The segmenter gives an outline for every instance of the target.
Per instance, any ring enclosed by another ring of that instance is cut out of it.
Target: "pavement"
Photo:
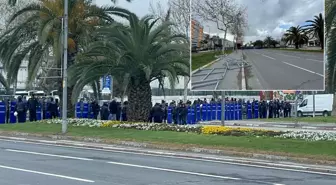
[[[310,123],[300,122],[296,123],[290,122],[280,122],[282,121],[276,122],[272,122],[265,120],[266,121],[260,120],[241,120],[229,121],[225,121],[225,125],[227,126],[236,127],[245,127],[262,128],[272,130],[284,130],[301,131],[303,130],[308,131],[325,131],[336,132],[336,123]],[[209,121],[205,122],[201,122],[201,124],[206,125],[221,125],[221,121]]]
[[[36,140],[30,142],[17,138],[2,139],[0,141],[0,185],[35,185],[40,184],[57,185],[61,184],[68,185],[94,184],[99,185],[175,185],[179,184],[184,185],[205,185],[203,184],[216,185],[228,184],[237,185],[260,185],[264,184],[271,185],[334,185],[336,180],[336,167],[329,166],[307,165],[302,165],[294,163],[259,160],[254,161],[255,164],[249,163],[244,158],[237,158],[206,156],[203,155],[198,157],[192,156],[179,157],[166,151],[162,151],[151,154],[147,153],[127,151],[125,148],[115,148],[97,149],[85,147],[85,143],[75,143],[64,146],[53,144],[57,142]],[[320,171],[312,170],[313,168],[322,170]]]
[[[219,56],[219,58],[209,65],[205,67],[198,70],[192,74],[191,82],[193,91],[194,90],[242,90],[241,80],[238,76],[242,67],[239,65],[243,62],[242,57],[242,50],[237,50],[239,51],[235,51],[227,56],[223,57]]]
[[[290,90],[294,89],[307,90],[323,90],[324,86],[324,69],[325,65],[323,53],[307,52],[299,52],[278,50],[260,49],[250,49],[242,51],[246,57],[246,61],[252,65],[251,69],[252,77],[246,80],[250,90],[266,90],[283,89]]]

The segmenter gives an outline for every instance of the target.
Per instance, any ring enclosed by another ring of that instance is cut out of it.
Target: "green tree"
[[[290,27],[286,32],[284,35],[283,39],[286,43],[294,44],[296,49],[299,49],[299,45],[300,46],[308,42],[309,38],[306,33],[304,29],[300,26],[296,26],[298,27]]]
[[[269,49],[270,47],[271,46],[274,39],[270,36],[267,36],[264,41],[264,42],[267,46]]]
[[[327,49],[327,76],[326,74],[327,80],[326,78],[327,84],[327,89],[329,93],[334,93],[336,90],[335,83],[336,85],[336,28],[335,30],[336,22],[336,16],[335,18],[336,10],[336,2],[332,0],[326,0],[325,2],[326,10],[325,8],[326,14],[325,23],[326,29]]]
[[[264,42],[262,40],[258,40],[256,41],[252,44],[256,47],[261,47],[261,49],[264,45]]]
[[[129,103],[128,112],[128,119],[132,121],[147,121],[152,106],[151,101],[151,90],[150,83],[155,80],[163,81],[164,78],[168,78],[172,88],[180,76],[189,76],[189,61],[189,45],[185,35],[175,35],[171,33],[170,28],[171,25],[168,21],[161,24],[157,24],[158,19],[154,21],[151,16],[146,16],[140,19],[133,13],[129,13],[128,19],[129,26],[122,25],[117,23],[98,29],[96,33],[97,41],[91,43],[85,48],[84,52],[77,56],[77,63],[69,68],[69,83],[75,85],[72,101],[75,101],[81,89],[87,84],[104,75],[112,75],[114,79],[123,84],[124,90],[127,94]]]
[[[2,60],[4,68],[7,72],[7,80],[9,84],[15,82],[21,64],[26,58],[28,61],[28,77],[27,81],[28,87],[35,80],[46,57],[52,55],[53,61],[56,67],[60,69],[62,64],[62,57],[63,53],[62,48],[62,20],[64,4],[64,0],[40,0],[36,3],[31,3],[14,14],[9,21],[9,29],[0,37],[0,59]],[[127,10],[115,7],[100,7],[91,4],[90,0],[69,0],[69,24],[68,28],[69,32],[68,43],[68,66],[74,65],[74,58],[78,52],[86,42],[90,42],[92,38],[91,33],[99,26],[110,23],[115,21],[110,15],[126,16]],[[72,102],[68,100],[68,113],[70,117],[74,111]],[[23,16],[27,17],[19,24],[11,25],[16,19]],[[62,93],[62,79],[58,78],[58,90]],[[68,95],[71,99],[71,94],[73,87],[69,86],[67,97]],[[60,70],[57,76],[62,76]]]
[[[15,6],[18,0],[8,0],[8,4],[12,6]],[[115,3],[118,1],[116,0],[111,0],[111,2]],[[131,2],[133,0],[126,0],[127,2]]]
[[[314,16],[314,19],[312,20],[307,20],[306,22],[311,24],[303,26],[304,27],[307,34],[311,34],[313,38],[314,37],[315,37],[319,40],[321,47],[322,51],[324,48],[324,19],[322,15],[322,13],[321,12],[318,16]]]

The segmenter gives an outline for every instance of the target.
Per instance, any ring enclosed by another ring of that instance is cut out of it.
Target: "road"
[[[264,184],[269,185],[334,185],[336,180],[336,175],[318,173],[310,173],[285,169],[276,169],[243,165],[239,165],[230,163],[183,158],[147,155],[137,153],[114,151],[102,151],[89,149],[51,145],[45,145],[33,143],[0,140],[0,185],[36,185],[40,184],[57,185],[83,185],[87,184],[100,185],[193,185],[221,185],[225,184],[240,185],[260,185]]]
[[[251,72],[253,77],[251,79],[247,79],[250,90],[323,90],[324,86],[324,68],[325,64],[323,60],[323,53],[305,52],[284,51],[280,50],[259,49],[243,50],[247,58],[245,59],[252,64]]]

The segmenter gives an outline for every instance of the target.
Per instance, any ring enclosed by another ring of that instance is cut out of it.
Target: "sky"
[[[284,32],[291,26],[304,25],[306,20],[312,20],[314,16],[320,13],[324,14],[324,0],[256,0],[236,0],[237,3],[239,3],[247,8],[247,15],[248,29],[245,30],[244,43],[253,42],[258,39],[263,40],[268,36],[271,36],[275,39],[280,39]],[[223,32],[218,30],[216,24],[207,22],[200,20],[205,28],[204,27],[205,32],[209,32],[210,27],[210,35],[218,35],[222,37],[224,36],[224,33],[220,33]],[[230,34],[227,39],[231,40],[234,38]]]
[[[156,4],[156,2],[161,1],[163,8],[167,8],[168,6],[167,4],[168,0],[134,0],[130,3],[125,0],[117,0],[117,1],[116,5],[127,9],[139,16],[141,17],[146,15],[149,14],[150,14],[150,3],[153,2],[153,4]],[[111,0],[92,0],[97,2],[95,3],[98,5],[112,5]]]

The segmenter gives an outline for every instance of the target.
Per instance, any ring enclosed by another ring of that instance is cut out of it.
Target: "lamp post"
[[[68,0],[64,0],[64,17],[63,21],[64,27],[63,33],[64,38],[63,43],[63,67],[63,83],[62,109],[62,132],[63,134],[67,132],[67,70],[68,48]]]
[[[205,26],[209,28],[209,33],[208,31],[209,37],[209,42],[210,40],[210,26],[209,25]],[[208,42],[208,50],[210,50],[209,44],[210,45]]]

